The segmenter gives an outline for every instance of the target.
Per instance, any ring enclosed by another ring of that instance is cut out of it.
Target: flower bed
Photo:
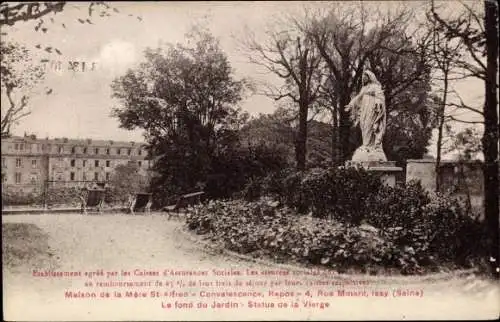
[[[367,272],[378,267],[410,274],[434,271],[444,266],[467,268],[479,263],[485,249],[482,245],[483,232],[481,224],[466,214],[458,203],[450,198],[438,195],[430,196],[417,184],[411,184],[404,188],[376,187],[377,182],[371,182],[371,192],[365,189],[366,197],[362,196],[363,191],[358,191],[354,199],[348,195],[358,184],[349,183],[343,193],[338,190],[332,203],[324,197],[320,201],[312,200],[305,204],[293,196],[297,190],[303,191],[311,186],[302,179],[288,186],[288,197],[266,197],[253,201],[246,201],[242,199],[227,201],[212,201],[208,204],[194,207],[187,217],[187,227],[199,234],[209,234],[214,241],[221,242],[225,248],[242,253],[256,253],[273,258],[327,266],[342,270],[355,267]],[[344,217],[340,209],[347,209],[357,198],[359,204],[355,212],[346,210]],[[322,181],[316,172],[314,179],[317,183]],[[350,173],[351,180],[358,180],[354,173]],[[309,214],[299,215],[302,210],[307,210]]]

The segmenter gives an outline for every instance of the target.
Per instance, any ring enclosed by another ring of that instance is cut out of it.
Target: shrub
[[[343,221],[347,223],[358,225],[363,218],[366,210],[366,206],[371,203],[375,193],[382,188],[382,184],[378,176],[362,169],[350,168],[311,169],[301,182],[300,190],[302,191],[303,199],[307,204],[306,208],[311,211],[314,217],[323,218],[335,218]]]
[[[81,193],[81,189],[77,187],[49,187],[45,195],[47,205],[55,205],[78,206],[81,202],[80,197]]]
[[[349,168],[344,169],[334,168],[321,169],[316,168],[301,172],[287,170],[271,174],[262,181],[261,195],[266,195],[274,197],[284,204],[295,209],[300,213],[307,213],[311,212],[314,217],[323,218],[335,218],[353,224],[359,224],[367,204],[373,199],[373,192],[382,189],[382,184],[378,176],[363,169]]]
[[[354,224],[353,215],[318,218],[298,215],[296,209],[271,198],[264,198],[251,202],[242,200],[216,201],[194,207],[187,217],[188,228],[200,234],[210,234],[213,240],[221,241],[226,248],[242,253],[259,252],[278,259],[292,259],[307,263],[323,265],[337,268],[362,267],[380,267],[397,268],[403,273],[415,273],[427,269],[435,269],[441,264],[465,267],[474,264],[484,253],[481,225],[467,214],[456,200],[443,195],[428,195],[418,183],[412,183],[406,188],[393,188],[384,187],[378,191],[373,191],[372,195],[364,205],[371,208],[359,210],[363,218],[362,223]],[[319,177],[321,172],[316,172],[307,179],[313,182],[323,182]],[[288,186],[293,186],[298,182],[295,176],[288,176]],[[316,208],[317,198],[309,206]],[[346,205],[348,201],[336,198]],[[351,185],[348,189],[354,189],[355,185]]]
[[[24,206],[40,204],[42,203],[41,195],[37,192],[33,192],[27,193],[8,189],[4,188],[2,191],[2,204],[9,206],[19,206],[23,205]]]
[[[423,207],[431,201],[428,194],[421,185],[419,181],[411,181],[404,187],[392,187],[381,185],[377,190],[372,192],[370,197],[365,204],[365,209],[360,211],[366,214],[363,219],[370,224],[379,227],[399,227],[408,228],[414,226],[418,220],[422,219]]]
[[[235,147],[221,152],[212,158],[211,172],[208,176],[205,191],[208,197],[214,199],[221,199],[228,198],[236,193],[247,194],[246,190],[253,190],[257,185],[252,186],[252,182],[255,184],[262,178],[271,173],[287,167],[287,161],[278,147],[261,144],[244,147]],[[251,194],[256,192],[247,192]]]

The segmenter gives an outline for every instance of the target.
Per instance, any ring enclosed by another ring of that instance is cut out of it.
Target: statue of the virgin
[[[360,91],[344,109],[351,112],[351,118],[354,122],[355,127],[359,124],[362,134],[362,145],[353,153],[352,161],[387,161],[385,154],[382,147],[382,141],[386,128],[386,110],[384,93],[380,83],[371,71],[365,70],[362,77],[363,86]]]

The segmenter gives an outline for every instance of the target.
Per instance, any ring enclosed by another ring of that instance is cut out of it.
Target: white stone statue
[[[386,110],[384,93],[380,83],[371,71],[365,70],[362,77],[363,86],[360,91],[344,109],[351,112],[351,118],[354,122],[355,127],[359,124],[362,132],[362,145],[353,153],[352,161],[388,161],[382,147],[382,141],[386,128]]]

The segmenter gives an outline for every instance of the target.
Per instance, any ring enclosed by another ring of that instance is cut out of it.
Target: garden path
[[[419,277],[394,278],[382,277],[371,284],[370,289],[393,291],[397,289],[424,290],[421,298],[398,297],[380,298],[368,297],[344,298],[340,297],[328,298],[315,296],[309,300],[330,303],[329,307],[324,309],[303,307],[303,301],[299,301],[301,309],[282,309],[248,308],[248,297],[236,300],[241,309],[172,309],[162,308],[168,301],[164,298],[100,299],[65,299],[64,291],[84,289],[84,279],[33,277],[31,267],[22,267],[16,272],[4,271],[4,319],[12,320],[195,320],[316,319],[421,319],[445,317],[453,319],[492,318],[498,316],[500,299],[499,285],[472,275],[468,276],[442,278],[437,280]],[[221,254],[209,253],[178,230],[183,226],[178,220],[168,220],[166,216],[157,214],[147,216],[113,215],[44,214],[40,215],[2,215],[4,223],[34,223],[48,234],[51,260],[45,268],[60,271],[91,271],[101,269],[108,271],[134,270],[138,269],[151,271],[168,269],[185,270],[253,270],[257,271],[272,269],[261,264],[244,261]],[[259,279],[269,284],[261,290],[267,294],[268,290],[300,292],[304,294],[309,289],[314,296],[320,290],[332,290],[337,288],[306,286],[305,281],[319,280],[312,277],[306,278],[296,287],[269,287],[270,283],[277,280],[275,276],[260,276]],[[364,280],[367,276],[352,276],[352,280]],[[182,302],[183,298],[173,298],[172,302]],[[281,301],[289,303],[294,299],[290,297]],[[175,286],[165,289],[182,291]],[[267,297],[260,300],[269,302],[271,298]],[[207,303],[213,302],[214,298],[208,298]],[[158,278],[165,281],[169,278]]]

